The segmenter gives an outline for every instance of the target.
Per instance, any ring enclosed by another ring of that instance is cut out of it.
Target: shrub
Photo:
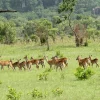
[[[75,76],[80,80],[87,79],[91,77],[94,73],[91,69],[92,68],[87,68],[85,69],[81,67],[79,67],[76,69]]]
[[[21,96],[21,95],[20,91],[19,94],[16,90],[16,89],[9,87],[8,93],[9,92],[6,96],[7,96],[7,100],[19,100]]]
[[[31,94],[32,94],[32,97],[35,98],[42,98],[43,97],[43,93],[40,91],[36,89],[34,89]]]
[[[52,90],[52,93],[56,96],[60,96],[63,92],[63,90],[58,87],[58,88]]]
[[[52,69],[48,68],[47,68],[44,72],[38,75],[39,80],[45,80],[45,81],[49,78],[47,78],[49,74],[50,71],[51,73]]]
[[[46,82],[48,74],[47,72],[44,72],[38,75],[40,81],[41,80],[45,80]]]

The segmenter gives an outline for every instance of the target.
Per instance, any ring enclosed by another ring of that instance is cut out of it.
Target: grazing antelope
[[[91,59],[91,56],[93,55],[89,56],[89,58],[91,62],[92,66],[94,65],[92,64],[96,64],[96,67],[99,67],[98,63],[98,59],[97,58],[93,59]]]
[[[33,59],[33,57],[31,57],[31,62],[33,66],[35,63],[36,67],[37,68],[39,69],[39,60],[37,59]]]
[[[11,60],[9,61],[1,61],[0,60],[1,70],[4,69],[4,66],[8,66],[9,69],[9,65],[12,69],[13,67]]]
[[[45,63],[44,58],[40,58],[42,59],[36,59],[39,60],[39,64],[43,67],[41,68],[45,67]],[[33,59],[33,57],[30,58]]]
[[[55,60],[53,59],[57,59],[60,60],[64,62],[66,68],[68,65],[68,59],[66,57],[60,58],[57,57],[59,56],[55,56],[51,58],[51,59]]]
[[[75,59],[78,60],[79,66],[82,66],[84,68],[88,66],[87,59],[85,58],[86,59],[81,59],[79,56]]]

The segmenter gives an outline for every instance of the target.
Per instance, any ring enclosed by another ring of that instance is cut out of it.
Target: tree
[[[62,3],[60,3],[58,10],[59,13],[63,13],[63,12],[67,14],[67,17],[64,18],[67,18],[69,22],[69,26],[72,31],[74,34],[77,40],[78,38],[76,32],[74,30],[71,25],[71,19],[70,18],[72,13],[74,9],[75,3],[76,5],[76,0],[63,0]],[[77,45],[76,44],[76,46],[77,46]]]
[[[37,21],[35,29],[36,34],[40,39],[41,45],[45,44],[46,42],[47,48],[48,51],[50,48],[49,43],[49,39],[48,41],[50,35],[54,41],[54,36],[57,30],[53,28],[52,23],[52,22],[46,19],[41,19]]]
[[[47,46],[47,50],[51,49],[50,48],[49,43],[49,37],[51,37],[54,42],[55,40],[55,36],[58,30],[56,29],[58,28],[53,28],[52,22],[46,19],[42,19],[38,20],[28,21],[28,22],[25,26],[23,32],[24,32],[24,36],[27,38],[25,39],[29,38],[27,39],[31,38],[33,40],[37,41],[37,35],[39,37],[41,45],[42,45],[46,44]]]
[[[16,32],[15,27],[14,29],[14,24],[13,24],[10,22],[5,22],[7,23],[1,22],[0,23],[0,42],[3,43],[7,44],[11,44],[15,42]]]

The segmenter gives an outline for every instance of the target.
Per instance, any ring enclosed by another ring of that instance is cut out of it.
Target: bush
[[[39,80],[45,80],[46,82],[48,74],[49,73],[45,72],[38,75]]]
[[[80,80],[87,79],[91,77],[94,73],[90,68],[87,68],[85,69],[81,67],[79,67],[76,69],[75,76]]]
[[[37,98],[42,98],[43,96],[42,92],[36,89],[34,89],[31,94],[32,94],[32,97]]]
[[[59,88],[55,88],[57,89],[53,89],[52,92],[55,96],[60,96],[63,92],[63,90]]]
[[[45,80],[45,82],[48,78],[49,73],[53,70],[49,68],[46,68],[48,69],[44,69],[46,70],[42,73],[38,75],[38,79],[41,80]]]
[[[9,87],[9,91],[8,89],[9,93],[5,96],[7,96],[7,100],[19,100],[21,96],[21,95],[20,91],[19,94],[16,90],[16,89]]]

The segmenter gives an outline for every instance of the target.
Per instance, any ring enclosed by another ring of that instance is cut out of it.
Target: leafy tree
[[[7,23],[0,22],[0,41],[1,43],[10,44],[15,42],[16,32],[15,28],[14,27],[14,23],[9,22]]]
[[[30,39],[37,41],[37,37],[35,36],[38,36],[40,40],[41,45],[46,44],[47,45],[47,49],[48,51],[50,47],[49,46],[49,41],[48,40],[50,36],[54,42],[55,40],[55,36],[58,30],[56,29],[58,28],[53,28],[52,22],[46,19],[39,19],[41,20],[28,21],[28,22],[24,27],[23,34],[24,32],[24,37],[26,37],[26,39],[32,38]]]
[[[36,33],[37,35],[40,39],[41,45],[45,43],[46,43],[47,47],[47,50],[51,49],[50,48],[48,39],[49,39],[50,34],[51,35],[50,31],[51,33],[51,30],[54,32],[52,29],[53,29],[52,22],[48,20],[44,19],[42,19],[38,21],[37,20],[36,27],[37,25],[36,29]]]
[[[59,6],[58,11],[59,13],[63,13],[63,12],[67,14],[67,20],[68,18],[70,28],[75,35],[76,38],[78,39],[78,38],[71,25],[71,19],[70,19],[72,12],[73,14],[74,7],[76,3],[76,0],[63,0],[61,4]],[[65,19],[66,21],[66,16]]]

